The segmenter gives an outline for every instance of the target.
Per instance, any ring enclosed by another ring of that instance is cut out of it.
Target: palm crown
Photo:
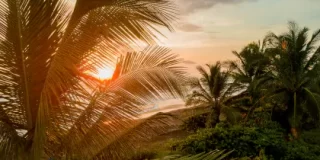
[[[226,63],[232,69],[231,75],[233,82],[232,86],[236,88],[241,91],[237,96],[236,96],[239,102],[242,102],[243,107],[239,107],[245,110],[248,110],[248,106],[250,107],[249,111],[249,115],[260,103],[262,99],[262,95],[264,90],[264,86],[265,82],[269,80],[265,75],[268,71],[267,69],[270,64],[269,58],[265,54],[266,40],[261,43],[252,43],[244,47],[240,53],[233,51],[234,55],[238,58],[238,61],[227,61]]]
[[[220,62],[218,62],[214,65],[207,65],[208,71],[204,68],[200,66],[197,68],[201,75],[200,79],[195,78],[191,80],[190,86],[192,87],[192,92],[187,96],[186,105],[193,106],[200,106],[211,107],[212,111],[209,117],[209,121],[207,123],[208,126],[212,126],[219,121],[220,112],[227,116],[228,120],[233,121],[236,117],[232,108],[225,104],[231,98],[233,93],[237,90],[230,84],[232,83],[231,79],[230,71],[224,71]]]
[[[175,19],[175,11],[173,5],[167,0],[95,0],[91,1],[77,0],[73,9],[65,0],[2,0],[0,4],[0,35],[1,40],[0,55],[0,97],[4,98],[7,102],[1,102],[0,113],[0,153],[2,158],[17,159],[39,159],[44,155],[69,159],[76,158],[96,158],[113,154],[115,159],[121,157],[115,148],[122,149],[126,140],[118,141],[118,138],[128,133],[132,134],[133,119],[140,110],[139,106],[158,98],[176,97],[182,94],[178,81],[184,78],[182,67],[176,66],[182,61],[164,48],[150,48],[140,53],[131,53],[122,58],[118,64],[114,77],[100,89],[101,82],[86,73],[94,73],[97,68],[105,65],[115,60],[115,56],[119,52],[119,48],[128,47],[141,41],[151,44],[157,43],[156,32],[160,32],[155,28],[160,25],[172,30],[170,23]],[[133,132],[141,136],[143,132]]]
[[[305,111],[309,112],[318,122],[320,107],[318,104],[320,96],[317,91],[319,79],[320,63],[319,64],[320,47],[315,47],[320,37],[320,30],[318,30],[312,35],[310,40],[308,42],[308,28],[304,28],[300,29],[294,22],[289,22],[289,32],[283,34],[278,36],[271,32],[266,38],[268,42],[269,48],[266,52],[269,54],[271,61],[270,71],[268,76],[272,83],[272,90],[270,90],[272,97],[277,98],[277,101],[285,106],[287,113],[293,132],[296,132],[295,128],[299,126],[298,122],[302,115],[306,113]],[[295,137],[296,133],[294,133]]]

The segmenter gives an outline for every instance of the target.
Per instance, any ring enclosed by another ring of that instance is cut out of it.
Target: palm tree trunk
[[[219,124],[220,109],[218,103],[218,101],[215,97],[214,104],[211,109],[211,113],[209,115],[207,119],[206,126],[207,128],[211,128],[215,126],[218,122]]]
[[[215,123],[214,121],[215,125],[220,122],[220,119],[219,119],[221,112],[221,108],[220,107],[218,98],[216,98],[215,101],[215,105],[214,109],[215,113]]]
[[[296,118],[297,106],[296,98],[297,96],[295,91],[294,93],[294,113],[293,117],[294,115],[293,120],[293,124],[290,130],[292,135],[293,135],[294,139],[297,139],[298,138],[298,134],[296,126],[297,126]]]
[[[292,135],[294,138],[295,139],[299,138],[298,137],[298,132],[296,127],[291,127],[291,131],[290,129]]]
[[[250,99],[250,104],[252,104],[252,105],[247,113],[247,114],[244,121],[246,123],[249,119],[251,115],[255,108],[255,104],[252,103],[253,99],[252,101],[252,97],[250,97],[249,101]]]

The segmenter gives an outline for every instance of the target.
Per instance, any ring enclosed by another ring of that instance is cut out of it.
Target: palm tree
[[[264,40],[261,45],[260,41],[257,43],[252,43],[244,47],[240,53],[233,51],[233,54],[239,59],[236,61],[227,61],[226,63],[231,69],[231,76],[234,81],[233,86],[238,88],[241,92],[236,96],[243,99],[241,100],[245,100],[247,106],[242,109],[248,110],[247,107],[250,107],[248,115],[246,117],[248,118],[251,112],[260,104],[263,90],[263,85],[268,79],[265,78],[264,74],[266,74],[266,69],[269,65],[269,61],[268,57],[264,54],[266,42]]]
[[[110,64],[115,61],[120,48],[127,48],[142,41],[148,44],[157,44],[157,27],[164,27],[172,30],[171,23],[175,18],[175,8],[169,0],[76,0],[74,8],[70,3],[63,0],[1,0],[0,5],[0,96],[2,100],[0,110],[0,159],[40,159],[44,157],[58,157],[58,159],[95,159],[110,155],[111,158],[118,159],[125,154],[119,151],[136,143],[135,140],[148,135],[156,134],[156,132],[145,132],[145,125],[153,127],[147,122],[137,125],[134,119],[141,109],[139,106],[159,98],[176,97],[182,94],[178,83],[183,79],[183,72],[178,65],[181,60],[164,48],[150,48],[140,53],[132,53],[125,56],[120,62],[114,78],[101,89],[101,83],[86,73],[94,73],[97,68]],[[163,121],[154,116],[151,121]],[[143,128],[143,131],[136,131],[137,127]],[[161,129],[164,125],[155,125]],[[130,137],[130,141],[126,141]]]
[[[191,94],[187,95],[186,104],[188,106],[202,106],[211,108],[211,112],[206,126],[210,127],[219,122],[219,120],[223,115],[227,115],[228,120],[232,121],[235,117],[235,112],[233,112],[231,107],[228,107],[225,103],[232,95],[234,92],[233,86],[229,85],[233,82],[230,82],[230,71],[222,71],[222,67],[220,62],[218,62],[214,65],[207,65],[209,72],[201,66],[197,67],[197,68],[201,75],[201,79],[192,79],[190,85],[192,90]]]
[[[289,31],[279,36],[271,32],[266,38],[269,46],[266,52],[270,53],[271,62],[270,71],[268,76],[271,80],[272,84],[269,88],[273,97],[277,98],[277,101],[285,106],[285,112],[291,127],[291,131],[294,137],[298,137],[297,129],[300,125],[301,116],[307,112],[311,114],[316,121],[319,121],[319,116],[320,108],[319,104],[320,93],[312,89],[312,88],[318,84],[320,75],[319,76],[320,66],[320,47],[316,45],[320,38],[320,30],[318,30],[312,35],[310,40],[308,42],[308,33],[309,29],[307,27],[300,29],[295,22],[289,22]]]

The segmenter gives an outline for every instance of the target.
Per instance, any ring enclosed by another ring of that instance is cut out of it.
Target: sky
[[[301,27],[305,26],[309,28],[312,32],[320,28],[320,0],[174,0],[179,10],[179,19],[175,25],[175,32],[165,32],[166,37],[160,44],[169,47],[176,53],[189,62],[189,66],[190,72],[195,73],[195,65],[202,65],[235,58],[232,54],[232,50],[240,51],[246,44],[263,39],[266,34],[271,31],[275,33],[280,34],[287,30],[287,21],[296,21]]]

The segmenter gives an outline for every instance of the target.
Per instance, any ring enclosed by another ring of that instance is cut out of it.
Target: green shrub
[[[286,139],[285,129],[281,128],[280,124],[271,120],[271,114],[264,112],[256,113],[249,120],[238,125],[232,125],[225,123],[218,123],[215,128],[205,129],[200,129],[194,134],[186,138],[187,139],[172,142],[170,145],[173,150],[176,150],[191,154],[206,152],[216,149],[234,150],[231,157],[261,157],[261,151],[263,151],[263,155],[270,160],[320,160],[320,137],[320,130],[314,130],[302,133],[301,140],[297,140],[289,143]]]
[[[239,125],[228,128],[215,128],[215,143],[216,147],[220,149],[229,149],[229,150],[233,149],[235,150],[233,154],[236,157],[243,157],[247,156],[251,157],[259,156],[260,149],[264,149],[267,153],[271,151],[275,148],[280,148],[284,142],[283,133],[280,129],[261,128],[253,127],[247,127]],[[276,124],[272,124],[272,126],[277,126]]]
[[[315,145],[309,144],[301,140],[292,142],[286,144],[286,147],[284,151],[282,152],[286,153],[281,158],[281,160],[320,160],[320,149],[319,145]]]
[[[273,160],[320,160],[320,148],[318,143],[317,145],[313,144],[307,143],[302,140],[290,142],[287,142],[284,137],[283,130],[276,124],[271,123],[265,123],[265,128],[255,127],[248,127],[241,125],[239,125],[228,127],[228,125],[222,124],[217,125],[216,128],[206,129],[200,129],[197,133],[190,136],[183,140],[172,142],[171,145],[172,149],[184,152],[185,153],[192,154],[204,152],[207,152],[211,150],[218,149],[235,150],[230,157],[259,157],[261,152],[264,151],[264,154],[267,159]]]
[[[273,147],[278,144],[277,140],[282,138],[282,133],[275,133],[270,130],[262,130],[255,128],[244,127],[239,125],[225,128],[218,125],[216,128],[199,130],[196,134],[190,136],[184,140],[176,142],[172,146],[172,148],[188,153],[194,154],[195,153],[206,152],[214,149],[218,149],[235,150],[231,155],[235,157],[254,156],[258,156],[261,149],[268,147]]]
[[[277,130],[277,131],[282,132],[285,130],[283,129],[282,129],[280,124],[274,121],[272,121],[271,116],[272,115],[268,112],[256,112],[250,117],[248,121],[240,123],[244,126],[249,127],[265,128]]]
[[[184,152],[184,153],[193,154],[210,151],[214,149],[213,139],[214,129],[210,128],[211,129],[202,129],[197,131],[196,134],[191,135],[186,138],[187,139],[182,140],[178,140],[170,142],[170,146],[172,150],[176,150]]]
[[[307,143],[311,144],[320,145],[320,129],[314,129],[316,130],[305,131],[301,134],[301,138]]]
[[[188,131],[192,131],[194,132],[198,130],[199,129],[204,128],[206,127],[206,123],[208,115],[206,112],[205,114],[201,114],[191,117],[186,120],[182,126],[183,129]]]

